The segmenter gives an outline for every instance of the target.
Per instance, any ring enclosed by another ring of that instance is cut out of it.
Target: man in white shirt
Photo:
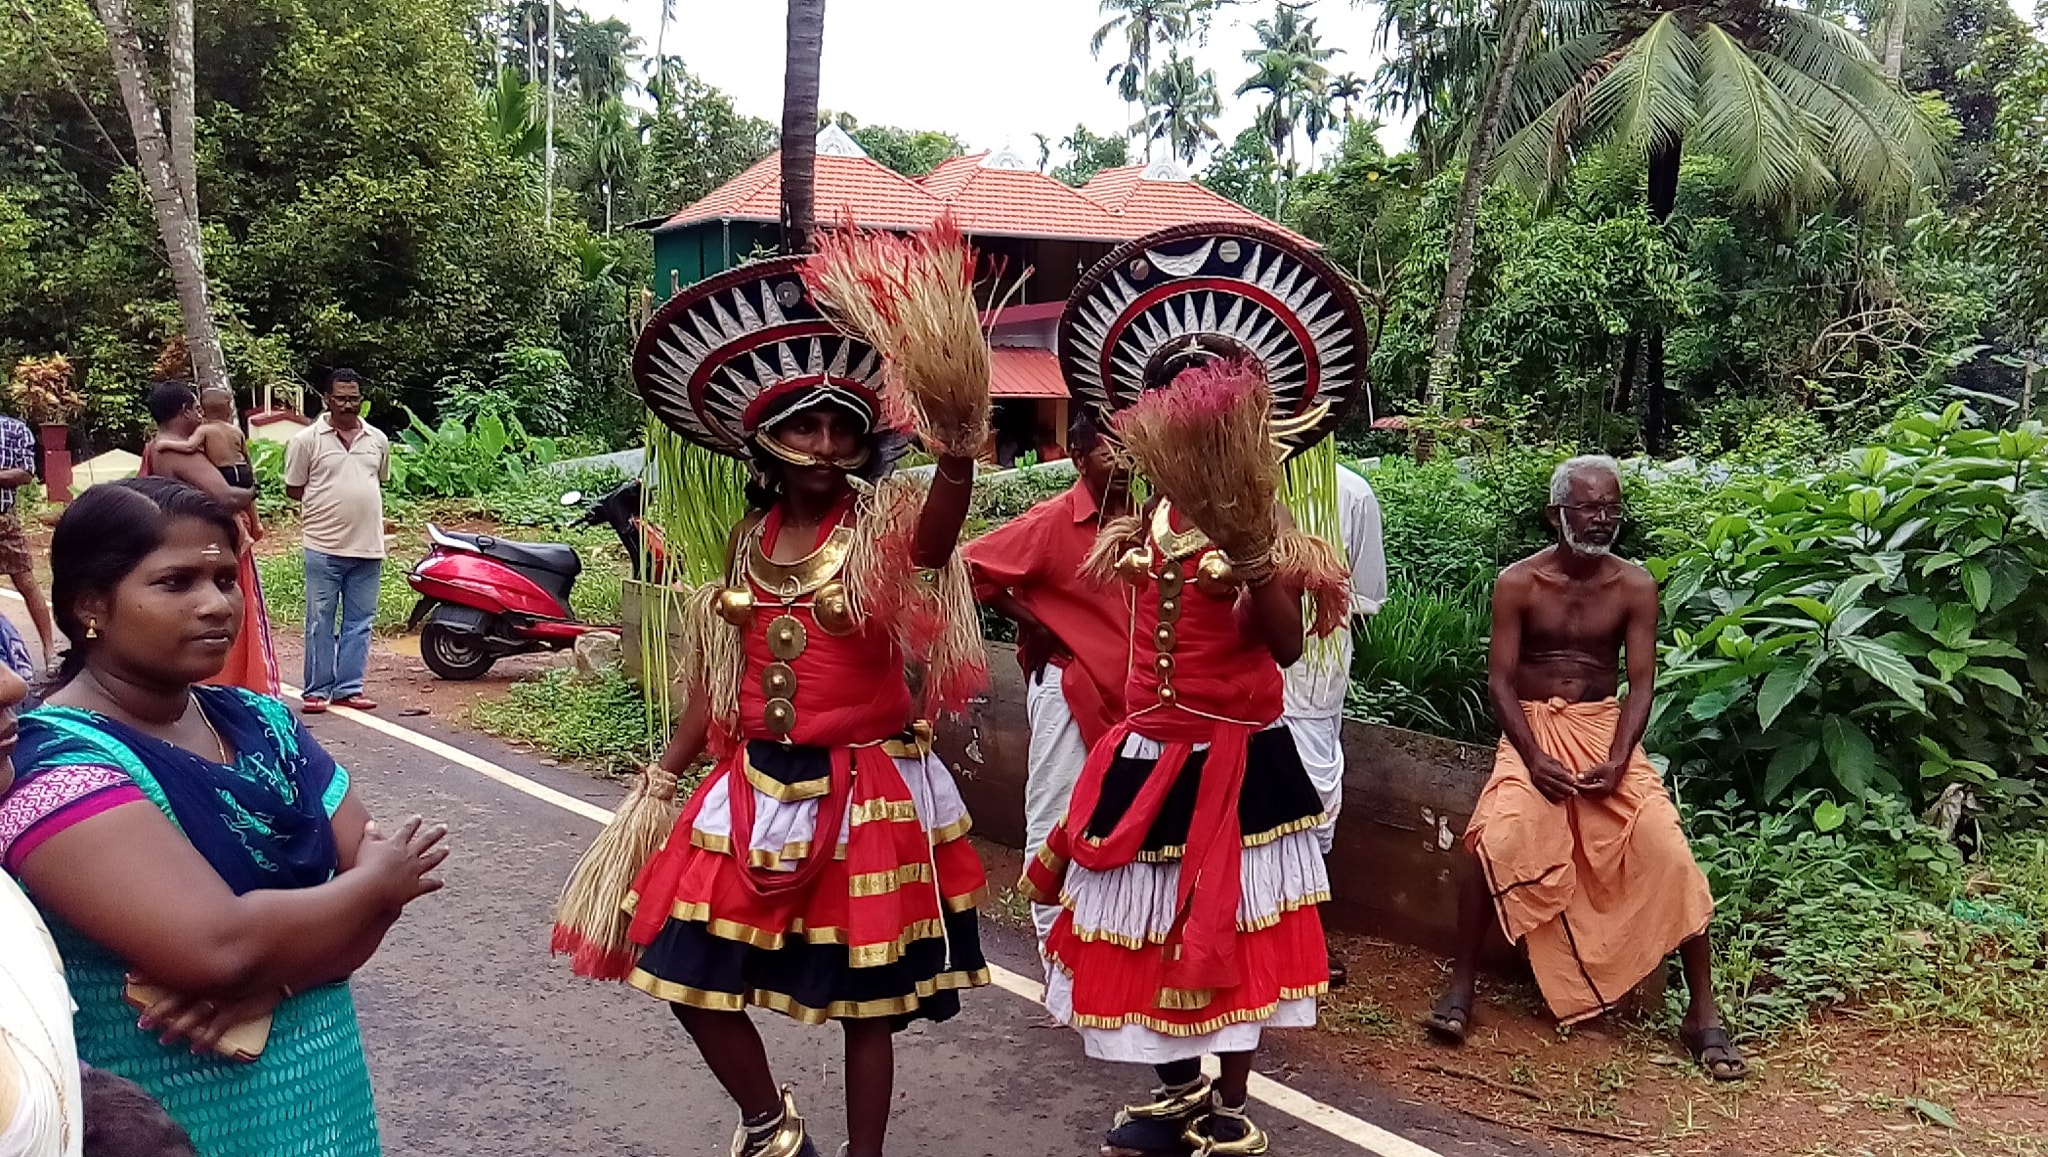
[[[301,503],[306,605],[303,710],[308,714],[322,713],[331,705],[371,711],[378,705],[364,694],[364,681],[385,548],[381,485],[389,479],[389,443],[386,436],[361,418],[363,395],[360,376],[346,369],[331,372],[323,394],[325,409],[313,425],[295,435],[287,445],[284,478],[288,497]]]
[[[1342,804],[1342,783],[1345,767],[1341,738],[1343,711],[1350,683],[1353,640],[1349,629],[1335,633],[1325,645],[1313,646],[1285,674],[1283,719],[1294,737],[1300,758],[1322,799],[1326,820],[1316,831],[1325,857],[1332,850],[1336,823]],[[1352,569],[1351,615],[1364,618],[1376,614],[1387,597],[1387,576],[1380,509],[1375,494],[1364,478],[1341,464],[1337,466],[1339,527]],[[1343,984],[1343,966],[1331,956],[1332,985]]]

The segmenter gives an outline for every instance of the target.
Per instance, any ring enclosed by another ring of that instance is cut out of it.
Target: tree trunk
[[[558,0],[549,0],[547,38],[545,49],[545,120],[544,172],[545,176],[544,201],[544,227],[552,227],[552,209],[555,197],[556,152],[555,141],[555,126],[557,65]]]
[[[809,252],[815,225],[815,165],[825,0],[788,0],[785,83],[781,140],[782,248],[787,255]]]
[[[1615,391],[1612,407],[1613,413],[1628,414],[1632,408],[1634,399],[1634,388],[1639,362],[1641,335],[1632,331],[1625,337],[1620,369],[1617,375]]]
[[[1446,392],[1456,370],[1459,339],[1473,264],[1477,221],[1507,97],[1536,21],[1537,7],[1533,0],[1515,0],[1503,17],[1505,31],[1496,66],[1484,92],[1463,175],[1425,391],[1425,408],[1432,416],[1443,412]],[[1417,461],[1427,461],[1434,454],[1435,432],[1425,424],[1418,431],[1414,450]]]
[[[167,102],[168,127],[171,162],[187,214],[196,221],[200,213],[196,176],[196,82],[194,0],[174,0],[171,9],[169,37],[167,47],[170,83]]]
[[[1907,34],[1907,17],[1912,0],[1893,0],[1890,12],[1885,22],[1885,42],[1883,54],[1883,68],[1885,77],[1896,84],[1901,80],[1903,68],[1903,56]]]
[[[162,111],[150,88],[148,63],[127,0],[96,0],[96,10],[107,32],[114,69],[136,142],[138,161],[170,269],[195,377],[200,388],[229,386],[221,342],[211,314],[198,219],[188,204],[174,160],[171,137],[166,133]],[[178,0],[190,19],[191,0]],[[182,131],[189,138],[194,129],[188,124]]]
[[[1664,355],[1665,332],[1660,324],[1648,330],[1644,343],[1644,359],[1646,363],[1645,410],[1642,431],[1645,450],[1652,455],[1661,453],[1666,425],[1666,371]],[[1681,153],[1677,142],[1653,149],[1648,159],[1647,198],[1650,215],[1659,226],[1666,225],[1674,211],[1680,171]]]

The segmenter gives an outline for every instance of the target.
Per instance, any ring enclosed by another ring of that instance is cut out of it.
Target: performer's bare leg
[[[1456,948],[1451,979],[1446,993],[1424,1020],[1424,1025],[1438,1041],[1453,1045],[1462,1044],[1472,1024],[1478,962],[1483,947],[1487,924],[1494,912],[1483,874],[1470,856],[1465,856],[1460,866],[1461,883]]]
[[[741,1111],[743,1122],[754,1123],[773,1118],[782,1111],[782,1102],[759,1032],[744,1011],[713,1011],[673,1003],[675,1014],[695,1043],[710,1070]]]
[[[1240,1108],[1246,1104],[1248,1093],[1248,1080],[1256,1056],[1255,1052],[1219,1054],[1221,1072],[1215,1087],[1225,1105]]]
[[[893,1026],[887,1018],[841,1020],[845,1038],[848,1157],[881,1157],[893,1098]]]

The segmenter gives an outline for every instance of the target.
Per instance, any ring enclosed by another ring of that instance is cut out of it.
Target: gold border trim
[[[813,779],[786,783],[775,779],[757,769],[751,760],[750,754],[742,754],[742,767],[746,780],[756,790],[781,803],[797,803],[820,798],[830,793],[831,782],[829,775]]]
[[[854,527],[843,523],[834,529],[822,544],[810,554],[792,563],[778,563],[768,558],[761,531],[765,520],[751,529],[745,555],[748,578],[778,599],[791,600],[813,593],[843,569],[855,543]]]
[[[677,984],[637,969],[627,979],[628,984],[659,999],[691,1007],[719,1011],[740,1011],[749,1005],[780,1012],[805,1024],[822,1024],[834,1019],[869,1019],[904,1015],[917,1010],[921,1003],[943,991],[954,991],[986,986],[992,982],[987,967],[968,972],[947,972],[917,984],[914,992],[901,997],[865,1002],[834,1002],[821,1009],[805,1006],[786,994],[755,988],[743,994],[715,992]]]
[[[1128,936],[1109,930],[1069,925],[1073,935],[1084,943],[1107,943],[1132,951],[1139,951],[1166,944],[1170,936],[1164,932],[1151,932],[1143,939]],[[1286,916],[1330,902],[1331,892],[1321,891],[1295,900],[1284,901],[1273,914],[1250,921],[1239,921],[1235,927],[1240,934],[1250,934],[1276,927]],[[1074,910],[1071,893],[1062,892],[1057,902],[1070,913]]]
[[[1078,1028],[1112,1031],[1135,1025],[1169,1037],[1191,1037],[1208,1035],[1234,1025],[1267,1020],[1276,1013],[1281,1003],[1327,996],[1329,989],[1328,982],[1306,987],[1281,989],[1277,1000],[1260,1008],[1240,1010],[1191,1025],[1174,1024],[1142,1013],[1133,1013],[1114,1018],[1093,1016],[1075,1012],[1070,1014],[1068,1024]]]

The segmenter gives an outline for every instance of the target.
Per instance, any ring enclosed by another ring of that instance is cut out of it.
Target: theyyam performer
[[[1275,501],[1285,457],[1325,437],[1365,386],[1366,335],[1356,299],[1333,269],[1286,237],[1260,229],[1218,225],[1171,229],[1123,246],[1085,276],[1061,322],[1060,357],[1078,400],[1112,416],[1116,436],[1155,495],[1140,513],[1105,526],[1088,566],[1098,581],[1130,583],[1134,593],[1125,717],[1093,746],[1063,821],[1026,869],[1024,887],[1034,901],[1062,906],[1048,940],[1048,1010],[1080,1031],[1089,1056],[1154,1066],[1159,1088],[1118,1114],[1102,1149],[1111,1156],[1265,1153],[1269,1141],[1246,1114],[1247,1081],[1264,1028],[1312,1026],[1329,974],[1318,908],[1329,889],[1315,833],[1323,807],[1284,724],[1281,668],[1301,657],[1305,635],[1341,627],[1349,609],[1348,570],[1334,548],[1295,529]],[[1212,1086],[1200,1067],[1205,1054],[1219,1057],[1222,1077]]]
[[[949,225],[907,238],[846,232],[823,237],[817,256],[764,261],[718,275],[658,310],[635,350],[635,381],[653,412],[684,437],[754,463],[748,515],[733,529],[727,575],[688,599],[687,703],[672,742],[580,865],[564,894],[553,941],[583,975],[620,979],[668,1003],[741,1113],[733,1157],[808,1157],[817,1151],[787,1089],[779,1089],[748,1006],[770,1008],[806,1023],[840,1022],[845,1035],[848,1139],[842,1155],[880,1157],[893,1093],[893,1032],[920,1018],[943,1020],[959,1010],[959,990],[988,983],[974,911],[986,889],[961,796],[917,721],[923,708],[962,702],[980,683],[983,655],[967,577],[954,552],[988,422],[988,354],[973,293],[975,255]],[[906,443],[910,425],[938,459],[929,487],[886,475]],[[659,804],[704,751],[716,765],[677,815]],[[925,703],[914,700],[905,665],[920,665]]]

